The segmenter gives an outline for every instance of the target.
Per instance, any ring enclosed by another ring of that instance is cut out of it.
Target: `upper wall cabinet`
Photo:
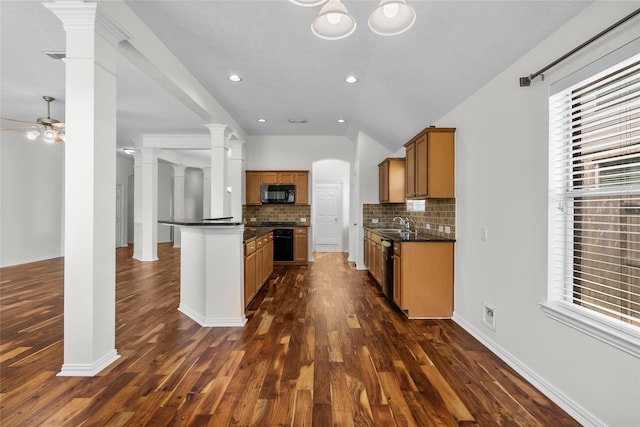
[[[387,158],[378,165],[379,169],[379,203],[403,203],[405,200],[405,158]]]
[[[246,205],[261,205],[261,188],[262,184],[292,184],[296,186],[296,192],[295,205],[305,205],[309,204],[308,171],[246,171]]]
[[[406,184],[406,198],[455,198],[454,178],[455,174],[455,128],[440,128],[430,127],[425,129],[406,144],[406,164],[405,168]]]

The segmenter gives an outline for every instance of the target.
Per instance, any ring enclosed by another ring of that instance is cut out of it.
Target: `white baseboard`
[[[472,324],[454,312],[452,319],[465,330],[484,345],[498,357],[528,381],[542,393],[585,427],[601,427],[606,425],[600,420],[568,396],[551,384],[546,381],[535,372],[516,358],[503,348],[497,344]]]
[[[96,375],[120,357],[115,348],[107,354],[93,363],[85,364],[63,364],[61,370],[56,376],[73,376],[92,377]]]
[[[203,327],[241,327],[245,325],[248,320],[242,315],[236,318],[210,318],[203,316],[196,311],[181,303],[177,309]]]

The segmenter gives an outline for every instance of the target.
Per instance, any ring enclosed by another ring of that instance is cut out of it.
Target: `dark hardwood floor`
[[[177,310],[179,295],[179,251],[163,243],[158,250],[160,261],[144,263],[131,259],[131,248],[117,249],[117,304],[116,346],[121,358],[94,378],[56,377],[63,363],[63,258],[1,269],[0,425],[5,426],[179,426],[284,426],[575,426],[579,425],[452,321],[409,321],[390,308],[366,272],[357,271],[341,254],[315,253],[316,262],[308,267],[278,267],[251,307],[250,319],[244,328],[202,328]]]

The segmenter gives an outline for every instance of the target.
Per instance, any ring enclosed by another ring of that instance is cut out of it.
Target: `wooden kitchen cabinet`
[[[308,252],[307,248],[308,244],[307,227],[294,227],[294,250],[293,263],[302,263],[306,264],[308,257]]]
[[[246,205],[261,205],[261,195],[262,173],[254,171],[246,171]]]
[[[256,248],[255,239],[247,241],[244,245],[244,296],[245,308],[247,307],[255,295],[256,291],[255,287],[256,277],[256,256],[255,252]]]
[[[411,140],[405,144],[406,151],[405,182],[406,198],[455,198],[454,178],[455,174],[455,128],[440,128],[430,127],[425,129]]]
[[[273,252],[274,248],[273,237],[273,233],[269,233],[269,234],[263,237],[263,269],[262,267],[263,277],[261,286],[266,283],[273,272]]]
[[[453,289],[454,251],[453,242],[406,242],[400,243],[394,242],[394,302],[406,313],[409,318],[451,318],[453,311]],[[396,256],[396,243],[399,247]]]
[[[264,281],[263,266],[264,268],[264,258],[263,237],[256,237],[256,247],[255,274],[255,286],[254,297],[259,291]]]
[[[295,185],[296,189],[295,205],[309,205],[309,171],[297,170],[299,171],[246,171],[246,183],[245,187],[246,193],[246,205],[261,205],[261,186],[264,184],[270,184]]]
[[[379,171],[379,203],[401,203],[405,202],[405,158],[387,158],[378,165]]]
[[[296,172],[293,174],[293,178],[296,189],[296,193],[295,202],[296,205],[309,205],[309,194],[308,185],[309,187],[308,179],[309,173],[306,171],[302,171],[300,172]]]
[[[403,309],[402,298],[402,283],[401,264],[402,266],[401,257],[401,245],[397,242],[393,242],[393,249],[394,255],[393,262],[394,271],[393,278],[393,301],[399,308]]]
[[[262,184],[294,184],[294,171],[262,171]]]
[[[378,234],[368,231],[365,232],[364,251],[365,265],[373,278],[380,286],[382,283],[382,249],[381,238]]]

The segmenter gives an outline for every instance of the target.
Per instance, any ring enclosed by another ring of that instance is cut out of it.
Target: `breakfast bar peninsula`
[[[163,220],[158,222],[165,225],[180,227],[181,241],[180,303],[178,309],[203,327],[215,327],[243,326],[246,322],[244,307],[243,223],[229,218],[217,218],[213,219],[181,220]]]

